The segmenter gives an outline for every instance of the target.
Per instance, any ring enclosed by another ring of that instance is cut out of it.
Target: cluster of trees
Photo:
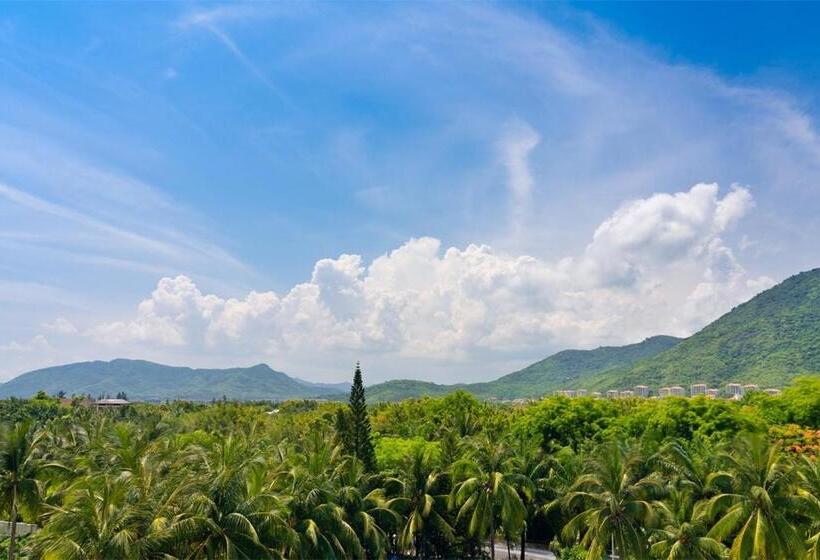
[[[42,400],[0,402],[0,506],[5,518],[37,524],[42,528],[21,542],[5,541],[10,558],[51,559],[433,558],[508,557],[512,545],[530,541],[552,546],[565,559],[601,560],[613,552],[621,558],[771,560],[820,559],[820,476],[816,447],[791,440],[817,436],[820,380],[806,378],[780,398],[753,396],[740,403],[691,399],[609,401],[553,397],[518,408],[481,402],[464,393],[366,407],[358,368],[349,403],[239,403],[136,405],[117,411],[101,411]],[[799,417],[799,428],[785,425]]]

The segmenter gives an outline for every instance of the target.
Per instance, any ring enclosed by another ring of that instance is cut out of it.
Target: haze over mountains
[[[780,284],[759,294],[686,339],[656,335],[639,343],[616,347],[603,347],[592,350],[565,350],[491,382],[453,385],[443,385],[414,380],[394,380],[368,387],[368,398],[373,401],[442,394],[460,389],[466,390],[482,398],[496,397],[503,398],[535,397],[560,389],[595,389],[622,388],[643,384],[653,388],[673,384],[686,385],[699,382],[717,386],[733,381],[780,387],[797,375],[820,372],[820,268],[790,277]],[[114,394],[123,390],[132,399],[148,400],[165,399],[209,400],[223,397],[245,400],[276,400],[323,397],[338,398],[346,392],[348,384],[318,384],[296,379],[262,364],[247,368],[201,369],[167,366],[146,361],[117,359],[107,362],[97,361],[56,366],[25,373],[0,386],[0,397],[28,397],[40,390],[53,394],[62,391],[71,394]]]

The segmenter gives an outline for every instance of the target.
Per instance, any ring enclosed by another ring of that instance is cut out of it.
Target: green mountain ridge
[[[641,360],[658,354],[678,344],[682,339],[670,336],[655,336],[638,343],[622,346],[607,346],[589,350],[564,350],[519,370],[492,381],[480,383],[445,385],[413,380],[393,380],[368,387],[368,398],[375,401],[387,401],[420,396],[436,396],[462,389],[482,398],[531,398],[538,397],[556,390],[576,388],[588,377],[631,366]]]
[[[64,390],[68,394],[89,394],[93,397],[103,394],[115,394],[123,390],[131,400],[147,400],[183,399],[205,401],[224,396],[231,399],[244,400],[278,400],[319,397],[343,392],[348,384],[316,384],[293,378],[264,364],[243,368],[213,369],[197,369],[164,365],[142,360],[115,359],[110,361],[83,362],[46,368],[25,373],[5,383],[0,386],[0,397],[30,397],[41,389],[52,395]]]
[[[612,370],[586,380],[583,386],[587,388],[629,387],[639,383],[653,387],[699,383],[719,386],[728,382],[755,383],[762,386],[781,387],[798,375],[820,372],[820,268],[792,276],[740,305],[672,348],[632,367]]]

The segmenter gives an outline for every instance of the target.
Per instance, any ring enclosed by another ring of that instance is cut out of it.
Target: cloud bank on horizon
[[[630,343],[655,334],[687,335],[775,282],[818,263],[820,144],[812,116],[792,94],[757,85],[740,85],[701,68],[667,62],[583,15],[571,26],[504,5],[442,5],[431,11],[409,4],[338,10],[332,5],[233,4],[178,14],[178,6],[159,6],[141,29],[156,41],[132,42],[112,31],[110,18],[90,18],[94,40],[80,28],[49,47],[30,40],[41,29],[26,14],[0,22],[1,61],[16,80],[0,83],[0,101],[16,108],[0,118],[0,377],[66,361],[130,356],[195,366],[229,366],[265,361],[282,371],[317,380],[344,380],[353,360],[363,360],[372,381],[404,376],[449,382],[489,379],[561,348]]]

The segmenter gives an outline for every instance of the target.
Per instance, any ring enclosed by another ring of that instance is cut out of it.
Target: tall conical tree
[[[349,402],[349,409],[348,436],[344,439],[347,447],[346,451],[360,460],[368,472],[376,471],[376,462],[375,453],[371,437],[371,426],[368,414],[360,364],[357,361]]]

